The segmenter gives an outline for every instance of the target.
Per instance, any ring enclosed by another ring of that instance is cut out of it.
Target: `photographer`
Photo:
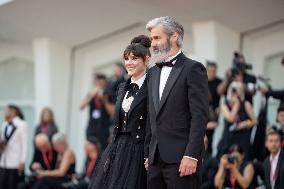
[[[268,97],[272,97],[276,99],[280,100],[280,106],[284,106],[284,89],[280,90],[271,89],[270,87],[266,86],[266,87],[264,86],[260,88],[260,92],[264,95],[266,95]],[[283,57],[281,64],[284,69],[284,59]]]
[[[227,99],[226,103],[221,106],[221,112],[225,119],[225,126],[222,139],[221,140],[218,147],[219,153],[223,154],[223,153],[227,151],[230,146],[234,144],[238,144],[246,153],[248,160],[250,157],[249,153],[251,148],[250,140],[252,128],[257,122],[251,103],[245,100],[244,93],[244,85],[240,82],[235,81],[231,83],[231,84],[228,90]]]
[[[217,77],[217,65],[216,63],[211,61],[207,61],[207,67],[206,65],[207,71],[208,80],[209,96],[209,121],[208,119],[206,134],[208,138],[208,153],[212,155],[212,144],[214,132],[216,127],[218,127],[219,107],[220,100],[221,94],[218,90],[218,87],[222,81],[221,79]]]
[[[229,148],[229,153],[222,156],[220,162],[219,168],[216,175],[214,179],[214,183],[215,187],[219,189],[223,188],[227,189],[242,189],[246,188],[250,189],[253,188],[252,183],[254,175],[254,169],[252,164],[244,161],[245,159],[245,155],[243,150],[238,145],[234,145]]]
[[[85,97],[81,103],[80,108],[82,110],[84,110],[88,105],[89,107],[89,120],[86,132],[86,138],[93,137],[95,137],[99,139],[99,141],[102,145],[102,149],[105,149],[108,144],[109,132],[109,128],[111,124],[111,115],[113,114],[114,110],[114,106],[108,99],[108,95],[106,95],[107,80],[105,75],[103,74],[96,74],[95,76],[94,85],[95,85],[92,91]]]
[[[218,90],[220,94],[227,95],[227,91],[228,87],[232,81],[240,81],[244,83],[245,100],[249,101],[252,105],[253,103],[253,96],[255,95],[256,91],[256,77],[253,75],[248,73],[247,70],[251,70],[253,66],[245,62],[244,56],[240,54],[236,52],[235,51],[234,56],[232,68],[227,71],[225,79],[224,79],[220,85],[219,84]]]

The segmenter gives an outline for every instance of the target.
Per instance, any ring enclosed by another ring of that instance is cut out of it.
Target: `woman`
[[[37,127],[35,132],[35,136],[40,133],[43,133],[47,135],[50,140],[51,140],[52,136],[58,131],[57,126],[56,126],[53,113],[51,109],[46,107],[46,108],[43,109],[41,113],[40,123]]]
[[[251,103],[245,100],[244,87],[243,83],[239,81],[233,81],[229,87],[227,97],[227,102],[221,106],[221,112],[225,119],[225,127],[223,137],[219,145],[219,153],[223,154],[227,151],[230,146],[234,144],[238,144],[244,151],[248,159],[250,159],[249,155],[250,147],[250,140],[252,127],[257,123],[256,119]]]
[[[101,159],[97,165],[91,182],[90,189],[135,189],[142,189],[146,188],[146,171],[144,167],[144,162],[143,147],[146,129],[145,130],[147,111],[147,95],[146,72],[147,65],[149,61],[150,53],[149,49],[151,42],[148,37],[142,35],[134,38],[129,46],[127,46],[123,54],[126,70],[131,78],[127,81],[119,86],[114,119],[114,123],[115,125],[113,139],[112,141],[103,154]]]
[[[244,161],[245,159],[245,155],[243,150],[238,145],[234,145],[230,147],[229,154],[227,154],[223,155],[220,161],[220,163],[218,171],[215,177],[214,182],[215,187],[219,189],[223,188],[244,189],[250,189],[254,188],[252,183],[254,176],[254,169],[252,164]]]
[[[54,188],[58,189],[62,188],[62,184],[71,180],[72,176],[75,172],[75,161],[76,161],[74,152],[70,149],[69,148],[66,139],[65,135],[61,133],[56,133],[52,138],[52,143],[56,152],[58,153],[57,158],[57,168],[53,170],[41,171],[42,170],[37,171],[38,180],[35,184],[33,188],[34,189],[54,189]]]

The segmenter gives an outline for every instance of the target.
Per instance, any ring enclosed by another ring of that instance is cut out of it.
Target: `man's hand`
[[[196,172],[197,166],[197,161],[194,160],[186,157],[183,157],[182,161],[181,159],[181,163],[179,169],[180,177],[188,176],[194,174]]]
[[[144,164],[146,170],[148,171],[149,163],[148,162],[148,158],[146,158]]]
[[[25,170],[25,164],[24,163],[20,163],[18,168],[18,172],[21,173]]]

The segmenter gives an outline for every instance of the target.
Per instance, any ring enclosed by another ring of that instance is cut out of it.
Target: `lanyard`
[[[43,159],[46,166],[48,170],[51,170],[51,166],[52,156],[53,155],[52,150],[47,151],[46,153],[42,152]]]
[[[86,172],[86,176],[88,177],[92,175],[91,174],[95,165],[97,158],[93,158],[88,164]]]

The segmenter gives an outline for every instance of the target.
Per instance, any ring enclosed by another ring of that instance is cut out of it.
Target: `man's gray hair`
[[[59,132],[55,134],[54,134],[52,138],[52,142],[62,142],[67,143],[66,137],[65,134]]]
[[[184,29],[182,25],[178,23],[175,19],[169,16],[165,16],[165,17],[154,18],[154,19],[149,21],[146,26],[146,28],[149,32],[150,31],[155,27],[161,27],[163,30],[168,36],[169,37],[175,32],[177,32],[179,36],[178,37],[177,45],[181,48],[183,43],[184,31]]]

